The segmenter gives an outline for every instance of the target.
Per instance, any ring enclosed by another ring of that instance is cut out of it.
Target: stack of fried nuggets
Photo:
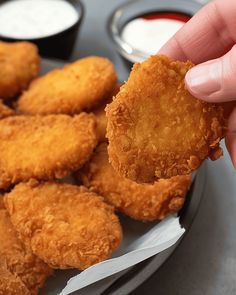
[[[34,79],[39,73],[40,60],[35,46],[25,42],[10,44],[0,42],[0,49],[0,104],[0,188],[4,195],[0,200],[0,294],[37,294],[47,277],[52,274],[52,269],[77,268],[81,270],[108,258],[119,245],[122,239],[122,229],[118,218],[114,213],[114,207],[104,202],[102,197],[82,186],[65,183],[62,179],[81,168],[90,158],[99,141],[104,141],[106,124],[104,107],[106,103],[117,90],[117,77],[112,63],[105,58],[95,57],[85,58],[63,68],[55,70],[40,78]]]
[[[145,158],[139,159],[143,166],[143,173],[137,174],[128,173],[125,167],[131,163],[130,170],[136,169],[133,163],[136,159],[135,152],[127,162],[125,157],[130,155],[131,139],[134,134],[134,144],[141,145],[140,149],[135,149],[138,158],[142,156],[142,147],[148,144],[147,139],[143,140],[144,131],[152,136],[154,120],[150,123],[145,104],[138,104],[137,97],[142,96],[140,89],[146,89],[148,78],[150,74],[144,66],[143,82],[132,84],[133,73],[127,84],[120,89],[114,67],[109,60],[99,57],[84,58],[62,68],[50,72],[44,76],[34,79],[39,70],[39,57],[34,45],[22,42],[11,45],[0,42],[0,55],[9,56],[0,61],[0,67],[9,80],[0,82],[0,120],[0,189],[8,190],[0,204],[0,236],[9,241],[0,245],[0,294],[36,294],[53,269],[77,268],[82,270],[109,257],[120,245],[122,238],[122,228],[114,210],[119,211],[134,219],[141,221],[161,220],[167,216],[180,210],[184,203],[187,192],[191,184],[190,170],[186,170],[183,176],[174,173],[170,179],[160,179],[153,183],[137,183],[133,180],[154,181],[152,166],[146,168]],[[107,119],[104,108],[111,102],[113,96],[113,101],[108,107],[108,132],[110,143],[108,148],[106,136]],[[73,174],[77,184],[67,184],[62,178]],[[3,102],[9,104],[15,96],[14,109],[7,107]],[[151,95],[149,87],[147,99],[155,99],[155,94]],[[109,164],[108,149],[115,169]],[[22,59],[22,49],[28,58]],[[150,62],[161,66],[159,60]],[[167,146],[161,138],[162,147]],[[12,78],[12,67],[16,70]],[[116,170],[124,174],[124,176],[117,174]],[[7,50],[9,46],[15,50]],[[128,175],[132,180],[124,178]]]

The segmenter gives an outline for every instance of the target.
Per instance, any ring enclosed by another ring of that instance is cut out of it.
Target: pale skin
[[[235,101],[235,105],[232,109],[231,114],[229,118],[228,129],[226,137],[226,144],[232,160],[233,164],[236,170],[236,0],[215,0],[204,7],[165,44],[159,52],[177,60],[191,60],[197,65],[186,74],[185,83],[189,91],[196,97],[209,102],[219,103],[220,102]]]

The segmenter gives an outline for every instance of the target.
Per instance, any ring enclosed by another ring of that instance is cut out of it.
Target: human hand
[[[226,135],[226,144],[232,160],[233,164],[236,170],[236,16],[236,0],[215,0],[204,7],[165,44],[159,52],[177,60],[191,60],[197,65],[188,72],[185,79],[186,86],[191,93],[196,97],[209,102],[220,102],[235,101],[235,104],[230,104],[232,111],[229,118],[227,134]]]

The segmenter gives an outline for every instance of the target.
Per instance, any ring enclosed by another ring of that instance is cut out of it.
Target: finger
[[[234,109],[230,116],[229,120],[228,131],[226,135],[226,145],[230,155],[235,169],[236,169],[236,108],[234,108]]]
[[[196,64],[204,62],[210,59],[214,59],[219,57],[226,53],[236,42],[236,1],[232,0],[217,0],[205,6],[187,23],[165,44],[159,52],[160,54],[164,54],[176,60],[191,60]]]
[[[196,97],[204,100],[210,102],[224,102],[229,101],[236,100],[236,45],[226,54],[220,58],[209,61],[196,66],[189,71],[186,75],[185,80],[186,85],[189,91]]]

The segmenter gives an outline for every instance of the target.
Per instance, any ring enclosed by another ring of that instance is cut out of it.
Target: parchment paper
[[[68,281],[66,286],[59,295],[66,295],[83,288],[91,284],[128,268],[170,247],[177,242],[179,238],[183,235],[185,230],[180,225],[179,218],[175,216],[172,216],[154,225],[150,228],[147,228],[139,238],[134,238],[133,242],[132,242],[122,246],[120,253],[116,253],[117,257],[112,258],[103,262],[97,264],[89,268],[73,277]]]

